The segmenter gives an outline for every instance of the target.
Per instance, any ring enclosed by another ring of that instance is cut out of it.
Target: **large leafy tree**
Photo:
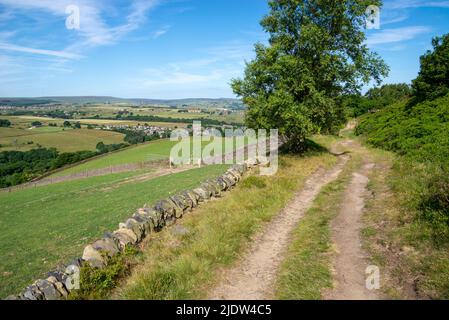
[[[362,0],[269,0],[270,13],[260,22],[265,31],[269,33],[269,45],[265,46],[259,43],[255,45],[256,58],[247,64],[244,79],[234,79],[231,84],[234,91],[248,107],[246,122],[250,128],[278,128],[292,151],[302,151],[306,137],[312,133],[330,131],[343,121],[343,112],[340,101],[340,96],[358,92],[363,84],[373,80],[380,84],[381,77],[387,74],[388,68],[377,54],[371,52],[364,43],[365,39],[364,31],[367,7],[374,4],[381,5],[380,1]]]
[[[421,65],[421,69],[417,78],[414,80],[412,85],[415,97],[419,100],[433,99],[446,94],[449,93],[449,33],[441,37],[437,37],[432,40],[433,51],[429,51],[420,58]]]

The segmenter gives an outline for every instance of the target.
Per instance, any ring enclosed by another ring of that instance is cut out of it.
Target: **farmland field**
[[[106,155],[66,169],[56,173],[52,176],[63,176],[86,171],[94,170],[125,164],[131,164],[157,160],[168,159],[172,148],[177,142],[172,142],[169,140],[157,140],[141,145],[131,147],[121,151]],[[203,147],[210,142],[202,142]]]
[[[13,127],[17,128],[29,128],[32,122],[37,121],[41,122],[44,125],[48,125],[49,123],[53,123],[61,126],[65,121],[74,122],[72,123],[79,122],[83,125],[124,125],[134,126],[139,124],[143,124],[144,122],[121,120],[94,119],[67,119],[69,120],[61,119],[56,119],[47,117],[29,116],[5,116],[1,115],[0,118],[5,119],[11,121]],[[182,123],[158,122],[145,122],[149,124],[155,126],[165,127],[169,128],[180,127],[184,127],[187,125]]]
[[[0,128],[0,142],[1,146],[0,151],[16,150],[21,151],[29,150],[40,146],[48,148],[55,148],[61,152],[72,152],[84,150],[95,150],[96,145],[101,141],[107,144],[117,144],[123,142],[124,135],[116,132],[98,130],[78,129],[65,129],[58,127],[40,127],[42,128],[29,129],[7,128]]]
[[[0,263],[0,298],[20,289],[61,263],[82,253],[83,246],[96,238],[101,237],[104,232],[116,229],[119,222],[132,215],[133,211],[146,203],[151,205],[158,200],[180,191],[193,187],[208,178],[216,176],[226,170],[226,166],[210,166],[147,180],[132,179],[143,172],[123,173],[91,178],[16,191],[11,193],[0,193],[0,254],[3,258]]]

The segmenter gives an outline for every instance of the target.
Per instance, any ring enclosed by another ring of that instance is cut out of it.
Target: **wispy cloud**
[[[153,39],[156,39],[164,35],[170,30],[171,26],[167,25],[168,26],[165,26],[161,28],[160,29],[155,31],[152,35]]]
[[[19,52],[34,54],[51,56],[56,57],[68,59],[78,59],[83,57],[81,55],[64,51],[57,51],[53,50],[39,49],[27,47],[15,45],[7,43],[0,43],[0,50],[12,51]]]
[[[76,31],[78,36],[82,39],[69,46],[65,51],[82,50],[91,47],[102,45],[113,44],[130,32],[136,30],[146,19],[147,12],[159,3],[159,0],[134,0],[129,8],[130,13],[125,18],[124,24],[113,26],[108,26],[104,20],[102,14],[106,11],[105,2],[97,0],[41,0],[37,1],[33,0],[0,0],[1,5],[18,10],[37,10],[47,12],[51,14],[65,19],[67,17],[66,8],[70,5],[74,5],[79,8],[80,16],[80,29]]]
[[[384,6],[384,8],[393,9],[419,8],[424,7],[449,8],[449,1],[446,0],[438,1],[416,0],[388,0],[390,1],[385,1]]]
[[[430,32],[431,28],[424,26],[411,26],[409,27],[398,28],[392,29],[384,29],[369,36],[366,42],[367,46],[373,46],[382,44],[395,43],[414,39],[418,35]]]

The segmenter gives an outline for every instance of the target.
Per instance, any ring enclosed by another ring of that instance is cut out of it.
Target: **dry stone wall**
[[[258,164],[248,161],[241,165],[234,165],[222,175],[216,178],[205,181],[197,188],[185,191],[156,203],[153,207],[145,207],[137,210],[128,220],[119,224],[119,228],[85,247],[82,257],[73,260],[64,267],[48,273],[47,279],[39,279],[25,289],[19,294],[5,298],[11,300],[58,300],[67,298],[73,289],[72,285],[76,274],[83,265],[87,264],[95,268],[102,268],[106,267],[110,258],[120,254],[129,246],[135,246],[152,233],[158,232],[167,226],[172,225],[185,214],[212,198],[220,198],[222,193],[231,190],[242,178],[246,172]]]

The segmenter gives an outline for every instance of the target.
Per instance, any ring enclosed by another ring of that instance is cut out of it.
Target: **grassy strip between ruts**
[[[327,153],[310,153],[303,157],[282,156],[280,160],[280,168],[276,176],[266,177],[253,175],[249,176],[231,192],[226,194],[224,199],[208,202],[187,216],[176,225],[148,238],[144,243],[141,260],[130,276],[126,278],[112,297],[126,299],[191,299],[206,298],[208,289],[220,280],[220,270],[232,265],[247,246],[252,236],[263,227],[269,227],[269,222],[286,204],[298,189],[302,187],[307,177],[321,166],[328,168],[335,163],[335,157]]]
[[[280,269],[276,285],[276,299],[285,300],[317,300],[321,299],[323,289],[332,288],[332,277],[330,268],[331,264],[330,257],[332,253],[332,246],[330,236],[330,225],[331,221],[339,212],[341,202],[346,188],[351,178],[351,174],[356,168],[360,166],[361,160],[359,155],[353,154],[351,159],[345,167],[339,178],[323,188],[318,196],[315,200],[313,206],[309,209],[292,234],[292,240]]]

